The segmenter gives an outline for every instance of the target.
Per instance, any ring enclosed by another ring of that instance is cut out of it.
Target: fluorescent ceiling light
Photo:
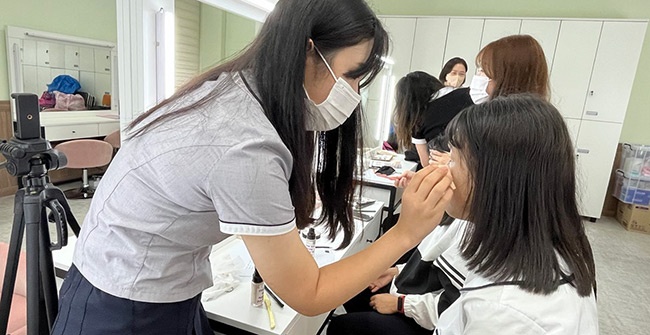
[[[238,15],[260,22],[264,22],[269,13],[274,9],[277,0],[198,0],[204,3]]]

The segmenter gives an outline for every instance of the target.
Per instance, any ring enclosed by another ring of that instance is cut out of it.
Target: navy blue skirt
[[[63,334],[67,335],[78,334],[90,335],[101,334],[119,334],[130,335],[143,334],[194,335],[212,335],[208,320],[200,301],[200,295],[184,301],[172,303],[152,303],[138,302],[113,296],[96,288],[72,265],[61,288],[59,303],[59,312],[52,333],[56,335]]]

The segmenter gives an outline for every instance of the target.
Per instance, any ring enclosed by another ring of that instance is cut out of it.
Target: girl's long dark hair
[[[388,36],[377,18],[363,0],[280,0],[270,14],[257,37],[239,56],[200,75],[182,87],[172,96],[133,121],[128,129],[132,137],[138,136],[154,129],[163,123],[191,113],[221,93],[226,87],[216,87],[211,93],[191,105],[175,109],[174,104],[179,98],[190,94],[207,81],[214,81],[225,72],[250,71],[259,95],[264,112],[293,156],[293,166],[289,186],[298,228],[302,229],[312,222],[311,216],[315,204],[314,178],[323,204],[320,222],[326,222],[331,239],[339,231],[343,231],[344,237],[341,247],[349,245],[354,228],[351,205],[355,191],[354,172],[357,161],[357,151],[361,146],[361,107],[357,108],[343,125],[333,130],[316,134],[306,130],[306,95],[303,87],[308,44],[310,38],[329,61],[337,50],[370,40],[373,44],[370,56],[363,65],[345,76],[352,78],[364,78],[360,86],[367,86],[383,67],[382,56],[388,53]],[[320,146],[315,179],[312,170],[316,142]],[[167,105],[171,107],[162,113],[154,113]]]
[[[406,75],[398,81],[395,90],[395,99],[396,103],[394,117],[395,130],[399,146],[406,149],[411,147],[411,138],[414,130],[419,126],[422,121],[422,116],[433,94],[445,86],[439,80],[425,72],[420,71],[416,71]]]
[[[531,292],[547,294],[556,290],[563,275],[573,274],[575,286],[580,296],[589,296],[596,287],[594,258],[577,206],[574,150],[568,130],[560,113],[548,102],[536,96],[524,94],[496,98],[490,102],[470,107],[459,114],[448,126],[447,133],[452,149],[459,150],[469,169],[471,189],[467,206],[468,220],[473,223],[467,231],[461,249],[470,269],[496,280],[518,280],[522,288]],[[563,273],[558,255],[567,264],[569,273]]]

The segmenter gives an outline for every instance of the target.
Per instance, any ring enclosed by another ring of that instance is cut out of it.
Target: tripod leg
[[[48,226],[47,215],[44,207],[41,210],[41,226],[39,243],[40,241],[39,252],[40,267],[42,290],[47,318],[47,333],[49,334],[58,312],[58,300],[56,282],[54,275],[54,268],[50,244],[51,244]]]
[[[39,232],[41,216],[41,205],[40,196],[30,194],[25,196],[23,205],[24,211],[26,234],[27,260],[27,331],[28,335],[39,335],[39,310],[40,306],[39,301],[40,292],[39,271]]]
[[[8,255],[6,262],[2,293],[0,301],[0,334],[6,334],[15,284],[19,261],[21,246],[24,233],[23,207],[24,189],[21,189],[16,193],[14,207],[14,219],[10,241]]]

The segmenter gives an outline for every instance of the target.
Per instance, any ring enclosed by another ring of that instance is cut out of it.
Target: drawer
[[[118,120],[117,122],[107,123],[99,123],[99,130],[98,134],[101,136],[105,136],[111,133],[120,129],[120,124]]]
[[[46,126],[45,131],[47,140],[52,141],[56,141],[74,139],[95,137],[99,136],[98,128],[98,124],[81,124],[77,125],[53,126]]]

